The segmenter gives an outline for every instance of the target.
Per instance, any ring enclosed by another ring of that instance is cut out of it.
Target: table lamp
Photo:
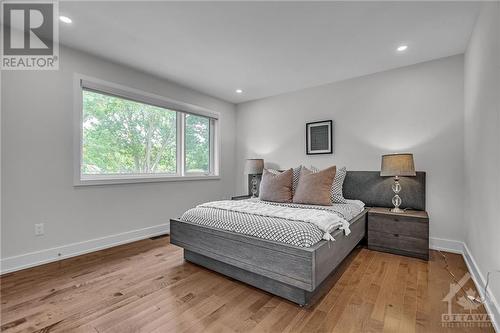
[[[252,175],[252,186],[251,190],[252,194],[252,198],[258,197],[256,196],[257,190],[257,175],[262,174],[264,167],[264,160],[262,159],[248,159],[246,160],[245,169],[245,174],[250,175]]]
[[[405,211],[399,208],[402,202],[401,197],[397,194],[402,190],[401,186],[399,182],[399,177],[404,176],[416,176],[414,164],[413,155],[409,153],[397,153],[395,154],[382,155],[381,170],[380,176],[389,176],[394,177],[394,184],[392,185],[392,189],[395,194],[392,200],[394,206],[391,210],[391,212],[402,213]]]

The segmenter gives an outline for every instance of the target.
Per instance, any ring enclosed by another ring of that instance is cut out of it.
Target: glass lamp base
[[[251,190],[252,194],[252,198],[257,198],[257,177],[254,175],[253,174],[252,181],[252,188]]]
[[[399,182],[399,177],[395,177],[394,182],[392,186],[393,191],[395,194],[393,198],[392,199],[392,204],[395,206],[389,211],[396,213],[402,213],[405,211],[399,208],[402,203],[402,199],[401,198],[398,194],[401,190],[401,186]]]

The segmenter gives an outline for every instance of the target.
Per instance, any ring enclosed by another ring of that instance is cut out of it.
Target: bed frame
[[[327,278],[332,275],[341,263],[366,235],[367,213],[369,209],[365,209],[351,220],[351,234],[346,237],[340,229],[332,234],[336,241],[330,242],[323,240],[308,248],[300,247],[232,232],[175,219],[170,220],[171,243],[184,248],[184,259],[284,298],[303,306],[310,304],[326,291]],[[365,171],[349,172],[344,183],[344,195],[348,198],[356,198],[364,201],[367,206],[375,206],[390,207],[390,188],[392,180],[380,177],[379,172]],[[408,178],[401,179],[403,189],[403,207],[411,207],[415,209],[425,209],[425,173],[419,171],[416,177],[408,182]],[[388,196],[383,192],[389,192]]]

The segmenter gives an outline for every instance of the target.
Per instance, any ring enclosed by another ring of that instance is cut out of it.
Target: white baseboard
[[[488,312],[493,319],[493,324],[496,332],[500,332],[500,307],[498,301],[490,290],[488,290],[488,295],[484,295],[484,289],[486,282],[485,277],[480,270],[472,254],[466,244],[464,244],[464,253],[463,255],[469,271],[472,277],[481,297],[489,301],[484,304]]]
[[[132,242],[164,234],[169,233],[170,229],[170,224],[163,224],[104,237],[76,243],[29,253],[21,255],[4,258],[0,260],[0,274],[3,274],[52,262],[92,252]]]
[[[460,241],[446,239],[440,238],[432,238],[431,236],[430,241],[430,248],[435,250],[439,250],[453,253],[462,254],[463,256],[464,250],[464,243]]]
[[[484,295],[484,289],[486,281],[469,249],[465,243],[459,241],[436,238],[430,238],[430,248],[432,249],[461,254],[463,257],[473,281],[482,299],[486,299],[489,301],[485,303],[485,307],[492,320],[493,325],[496,332],[500,332],[500,307],[498,302],[492,293],[488,290],[488,296]]]

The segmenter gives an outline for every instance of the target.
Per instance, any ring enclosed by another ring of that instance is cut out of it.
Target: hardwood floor
[[[50,264],[1,276],[1,332],[247,332],[493,332],[493,327],[442,327],[441,315],[447,312],[447,303],[442,301],[448,292],[452,278],[446,270],[444,258],[438,252],[432,251],[430,262],[358,248],[350,255],[337,274],[336,282],[328,293],[311,308],[301,308],[287,301],[184,261],[181,249],[169,244],[169,237],[152,240],[145,240]],[[468,271],[460,255],[446,253],[450,269],[459,279]],[[454,301],[452,309],[453,313],[470,313]],[[482,306],[471,313],[486,313]],[[475,288],[470,279],[464,289]]]

